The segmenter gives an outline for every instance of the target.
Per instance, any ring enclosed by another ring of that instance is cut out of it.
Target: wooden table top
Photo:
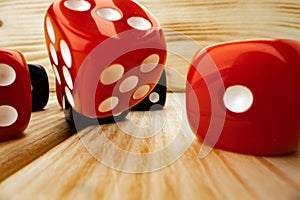
[[[213,1],[203,0],[171,1],[156,0],[140,1],[154,13],[164,28],[167,42],[170,50],[167,65],[169,69],[168,74],[168,88],[175,93],[168,93],[167,104],[164,110],[150,113],[139,112],[130,114],[129,118],[137,127],[145,127],[165,120],[162,128],[150,139],[137,139],[126,133],[127,124],[113,124],[89,127],[78,132],[65,122],[63,112],[58,105],[54,92],[54,77],[46,51],[43,32],[43,17],[51,2],[46,0],[19,1],[13,0],[0,0],[0,48],[19,50],[24,54],[28,62],[40,64],[46,67],[51,83],[50,101],[44,111],[33,113],[29,126],[21,137],[0,143],[0,199],[144,199],[296,199],[300,199],[300,152],[280,157],[258,157],[233,153],[215,149],[203,158],[199,154],[201,143],[180,129],[182,106],[178,101],[184,99],[184,80],[190,60],[198,49],[215,43],[234,40],[261,38],[275,38],[300,39],[300,0],[255,0],[249,1],[219,0]],[[162,150],[178,137],[188,146],[182,148],[184,152],[167,151],[154,161],[144,157],[138,162],[130,162],[132,157]],[[147,173],[136,173],[144,170],[152,171]],[[110,151],[115,147],[123,151]],[[104,143],[97,146],[94,140]],[[105,143],[98,137],[105,136]],[[130,134],[138,134],[134,129]],[[182,54],[179,57],[174,52]]]

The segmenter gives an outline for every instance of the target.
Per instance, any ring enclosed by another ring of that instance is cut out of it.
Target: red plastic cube
[[[53,3],[48,10],[45,19],[45,35],[48,52],[57,80],[57,93],[62,93],[66,98],[71,107],[82,115],[93,118],[102,118],[126,111],[136,105],[147,97],[156,85],[163,73],[163,70],[166,59],[166,45],[162,30],[157,20],[148,10],[135,1],[127,0],[101,1],[102,0],[60,0]],[[58,94],[58,99],[62,106],[62,99],[60,94]]]
[[[31,85],[29,70],[25,60],[21,53],[13,51],[5,50],[0,50],[0,140],[11,138],[21,133],[25,130],[28,125],[30,118],[32,108]]]
[[[190,67],[187,79],[187,93],[186,102],[188,119],[192,129],[200,140],[204,140],[206,144],[219,148],[236,152],[257,155],[278,155],[296,151],[298,147],[300,128],[300,43],[295,41],[285,40],[254,40],[248,41],[232,42],[214,45],[206,48],[196,54]],[[214,122],[214,127],[223,126],[221,132],[213,132],[208,135],[207,132]]]

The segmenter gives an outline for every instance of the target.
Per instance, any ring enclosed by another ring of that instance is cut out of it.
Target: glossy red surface
[[[145,8],[136,2],[127,0],[96,1],[92,0],[82,1],[71,10],[69,6],[77,1],[60,0],[53,3],[48,10],[45,17],[45,37],[51,63],[56,66],[59,75],[61,80],[61,91],[66,94],[65,90],[69,90],[72,95],[66,95],[70,103],[76,111],[86,116],[99,118],[109,116],[127,110],[142,101],[151,91],[161,76],[166,59],[166,45],[162,30],[156,18]],[[158,55],[158,61],[153,69],[146,73],[141,71],[142,61],[152,55]],[[104,78],[116,81],[112,83],[102,82],[101,78],[105,70],[114,65],[123,65],[123,72],[110,73]],[[133,98],[136,91],[144,85],[149,85],[150,89],[144,96],[138,99]],[[64,59],[64,49],[61,45],[63,40],[70,51],[70,59]],[[65,71],[69,71],[71,79],[67,80]]]
[[[21,53],[13,51],[5,50],[0,50],[0,76],[3,75],[0,78],[0,140],[8,139],[13,137],[21,133],[25,130],[28,125],[30,118],[32,105],[31,92],[31,85],[29,72],[28,67],[24,58]],[[8,82],[6,82],[10,84],[1,84],[2,80],[7,80],[10,73],[4,72],[4,68],[8,66],[15,74],[15,78]],[[15,109],[18,115],[12,117],[11,112],[7,112],[3,107],[9,107]],[[15,120],[11,119],[15,117]]]
[[[200,140],[204,140],[209,145],[214,147],[241,153],[257,155],[278,155],[292,152],[298,149],[298,145],[300,129],[300,43],[295,41],[285,40],[255,40],[249,41],[233,42],[215,45],[198,52],[194,58],[189,70],[187,80],[187,113],[189,122],[192,129]],[[250,107],[241,112],[232,112],[224,101],[224,95],[230,86],[243,86],[249,89],[252,93],[253,97],[253,101]],[[212,135],[207,135],[207,131],[213,121],[223,127],[219,133],[215,131]],[[218,107],[217,112],[212,111],[213,107]]]

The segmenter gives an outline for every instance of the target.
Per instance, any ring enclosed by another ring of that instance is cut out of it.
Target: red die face
[[[0,140],[8,139],[24,131],[28,125],[30,118],[32,105],[31,90],[31,85],[29,71],[28,67],[24,58],[20,53],[11,51],[4,50],[0,50]]]
[[[300,130],[300,43],[294,41],[282,40],[258,40],[256,41],[250,41],[226,43],[209,47],[198,53],[195,57],[189,69],[187,87],[187,115],[192,129],[200,139],[204,139],[207,144],[223,149],[243,153],[258,155],[276,155],[288,153],[297,150]],[[225,117],[224,125],[221,133],[218,139],[217,133],[212,137],[207,135],[207,131],[211,123],[213,118],[222,122],[222,117]],[[219,107],[220,112],[214,113],[212,110],[213,106]],[[222,84],[213,85],[219,81],[216,73],[220,75]],[[215,68],[218,70],[207,70]]]
[[[162,30],[158,22],[149,11],[137,3],[131,0],[95,1],[89,0],[83,1],[64,0],[56,1],[49,9],[45,18],[45,36],[50,59],[57,79],[57,84],[62,88],[57,90],[57,92],[62,91],[70,104],[76,111],[86,116],[96,118],[106,117],[127,110],[142,101],[152,90],[162,74],[164,65],[166,60],[166,45]]]

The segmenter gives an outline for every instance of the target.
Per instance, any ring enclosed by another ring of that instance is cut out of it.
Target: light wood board
[[[118,167],[125,169],[130,153],[134,152],[139,155],[161,150],[170,144],[179,135],[188,134],[183,131],[177,131],[173,128],[182,123],[180,108],[176,108],[180,104],[173,104],[179,99],[184,98],[184,94],[169,94],[167,105],[163,111],[152,112],[152,116],[143,112],[137,112],[130,116],[135,125],[142,127],[147,127],[152,118],[160,118],[167,113],[167,120],[162,130],[153,138],[144,140],[124,134],[124,130],[121,125],[114,124],[91,127],[86,128],[66,140],[0,183],[0,199],[109,199],[273,199],[300,199],[300,156],[299,151],[294,154],[281,157],[257,157],[227,152],[215,149],[202,159],[198,154],[202,145],[199,141],[194,140],[187,150],[173,163],[149,173],[131,173],[121,172],[111,167]],[[138,169],[146,169],[153,164],[150,159],[146,158]],[[156,157],[156,161],[161,163],[175,152],[167,151],[164,157]],[[106,165],[105,156],[112,156],[116,165]],[[123,153],[112,153],[112,147],[109,143],[123,150]],[[105,135],[108,141],[104,146],[100,140],[96,138]],[[48,115],[50,124],[62,123],[61,119],[54,120]],[[97,153],[92,152],[91,147],[95,149]],[[133,166],[137,163],[129,163]]]
[[[48,105],[46,106],[44,111],[41,111],[32,113],[30,122],[28,127],[22,135],[16,139],[0,142],[0,182],[4,179],[40,156],[56,145],[63,141],[75,132],[70,125],[65,122],[64,115],[62,111],[58,106],[56,98],[53,92],[49,100]]]

